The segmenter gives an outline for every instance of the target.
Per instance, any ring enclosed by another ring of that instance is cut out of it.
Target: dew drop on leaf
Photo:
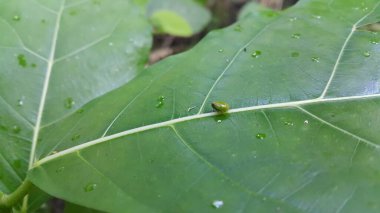
[[[217,208],[221,208],[224,204],[225,203],[221,200],[217,200],[213,201],[212,205],[213,207],[219,209]]]
[[[380,39],[372,38],[370,41],[371,44],[379,44],[380,43]]]
[[[164,104],[165,98],[165,96],[159,96],[158,100],[157,98],[157,103],[155,107],[157,108],[161,108]]]
[[[59,167],[56,171],[56,173],[62,173],[64,171],[65,167],[61,166],[63,167]]]
[[[86,192],[90,192],[96,190],[97,186],[98,185],[94,183],[90,183],[88,184],[84,187],[84,191]]]
[[[17,133],[16,134],[20,132],[21,130],[22,129],[18,126],[16,125],[15,124],[12,128],[13,133]]]
[[[72,16],[73,16],[77,15],[77,11],[75,10],[73,10],[68,13]]]
[[[362,54],[366,57],[370,57],[370,55],[371,55],[369,51],[366,51]]]
[[[24,105],[24,101],[25,97],[23,95],[17,102],[17,106],[19,106],[20,107]]]
[[[219,49],[218,52],[221,53],[225,51],[223,49]]]
[[[20,66],[25,68],[27,66],[27,62],[24,55],[23,54],[19,54],[17,57],[18,63]]]
[[[321,19],[321,16],[319,15],[313,15],[313,18],[317,19]]]
[[[69,97],[70,98],[65,99],[64,106],[65,108],[70,109],[75,105],[75,100],[74,102],[73,98]]]
[[[221,120],[217,120],[217,123],[221,123],[223,121]]]
[[[80,137],[80,135],[78,134],[74,135],[73,135],[71,139],[73,141],[78,140]]]
[[[190,107],[186,110],[189,112],[196,108],[196,106],[191,106],[193,107]]]
[[[299,18],[295,17],[292,17],[288,19],[290,20],[288,21],[293,22],[295,21]]]
[[[262,140],[266,138],[266,134],[264,133],[257,133],[256,136],[256,138]]]
[[[300,55],[299,52],[292,52],[291,55],[291,57],[298,57]]]
[[[291,38],[298,39],[300,39],[301,35],[300,33],[295,33],[293,34],[292,34]]]
[[[306,120],[305,119],[304,124],[309,124],[309,122],[310,121]]]
[[[320,58],[316,56],[315,56],[310,59],[314,62],[320,62]]]
[[[294,126],[294,123],[292,122],[286,121],[283,123],[287,126]]]
[[[12,20],[16,21],[20,21],[21,19],[22,18],[18,15],[14,15],[12,19]]]
[[[239,24],[235,26],[234,29],[235,31],[240,32],[242,31],[242,28],[240,24]]]
[[[250,55],[254,58],[258,58],[262,53],[260,50],[255,50],[257,51],[255,51]]]

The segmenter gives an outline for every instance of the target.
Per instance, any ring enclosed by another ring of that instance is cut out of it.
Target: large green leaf
[[[44,113],[43,119],[51,122],[44,124],[39,135],[40,141],[35,140],[37,159],[28,175],[35,185],[53,195],[84,206],[111,212],[202,212],[212,210],[214,201],[224,204],[217,211],[228,212],[359,212],[379,212],[378,200],[380,185],[379,143],[380,137],[377,127],[380,123],[379,95],[380,61],[379,34],[357,28],[380,20],[380,2],[376,0],[357,1],[353,0],[306,0],[282,14],[263,11],[253,18],[249,16],[230,28],[211,33],[197,47],[186,53],[163,61],[122,87],[92,101],[76,112],[61,119],[51,119],[52,114]],[[213,114],[210,103],[215,100],[227,101],[232,107],[228,115]],[[59,153],[49,155],[53,150]]]
[[[187,53],[164,61],[123,87],[85,106],[82,113],[78,113],[45,128],[42,133],[42,141],[48,141],[39,147],[37,156],[41,158],[30,173],[30,177],[35,184],[54,195],[82,205],[113,212],[160,212],[200,212],[212,210],[212,202],[219,200],[225,204],[218,210],[225,212],[359,212],[378,212],[380,207],[378,203],[380,183],[379,144],[380,136],[377,128],[380,124],[379,93],[380,47],[378,43],[379,34],[356,29],[360,26],[380,20],[380,1],[356,1],[338,0],[329,2],[315,0],[302,2],[296,7],[276,16],[271,12],[264,13],[258,18],[252,19],[248,17],[231,28],[212,33],[198,46]],[[222,116],[211,113],[210,102],[216,100],[227,101],[233,107],[228,115]],[[57,154],[45,157],[51,150],[58,150]]]
[[[21,0],[13,1],[0,0],[0,7],[0,122],[0,191],[6,193],[12,192],[25,179],[27,170],[33,165],[40,129],[44,126],[61,119],[74,112],[84,104],[124,84],[135,77],[146,61],[148,51],[151,43],[150,28],[144,16],[144,8],[135,6],[131,1],[118,0],[113,2],[104,0],[82,1],[65,0],[53,1],[40,0],[26,1]]]

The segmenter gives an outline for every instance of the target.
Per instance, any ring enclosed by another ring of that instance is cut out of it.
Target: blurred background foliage
[[[170,55],[185,51],[193,46],[209,32],[209,31],[225,27],[234,23],[243,7],[249,4],[258,4],[276,10],[282,10],[295,4],[298,0],[151,0],[147,5],[147,14],[152,24],[154,32],[154,42],[150,56],[149,63],[152,64]]]

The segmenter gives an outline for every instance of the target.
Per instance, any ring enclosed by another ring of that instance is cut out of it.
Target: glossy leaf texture
[[[146,61],[151,42],[151,33],[149,25],[145,18],[144,8],[136,6],[130,1],[117,0],[112,2],[103,0],[81,1],[64,0],[52,1],[39,0],[27,1],[18,0],[12,1],[0,0],[0,7],[0,110],[0,192],[11,193],[25,179],[28,166],[34,158],[35,148],[40,130],[43,126],[61,119],[71,114],[87,102],[125,84],[137,75]]]
[[[379,80],[380,76],[380,45],[375,40],[380,37],[379,33],[357,29],[362,26],[380,21],[380,2],[376,0],[303,0],[296,6],[281,13],[263,11],[247,16],[231,27],[210,33],[200,44],[186,53],[169,58],[152,67],[126,85],[90,102],[77,112],[57,122],[44,126],[36,151],[37,160],[28,176],[37,186],[51,194],[77,204],[108,212],[206,212],[210,211],[229,212],[379,212],[380,166],[379,142],[380,108]],[[211,110],[212,101],[223,101],[230,105],[229,113],[221,116]],[[53,150],[58,153],[49,155]]]

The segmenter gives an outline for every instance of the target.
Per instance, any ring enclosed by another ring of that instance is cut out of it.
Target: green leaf
[[[79,204],[110,212],[130,211],[135,212],[206,212],[218,206],[220,212],[379,212],[378,201],[380,185],[379,155],[380,137],[378,129],[380,110],[379,78],[380,54],[379,44],[374,44],[370,40],[380,37],[378,33],[355,29],[374,21],[380,12],[380,2],[374,0],[364,2],[341,0],[330,1],[312,0],[301,1],[299,5],[275,16],[262,14],[259,18],[244,18],[237,25],[210,34],[195,48],[184,54],[170,58],[158,64],[125,86],[111,92],[85,106],[83,113],[74,114],[61,121],[48,126],[42,132],[43,141],[49,141],[38,149],[38,160],[30,174],[31,180],[40,187],[54,195]],[[228,115],[213,114],[210,104],[214,101],[226,101],[231,107]],[[44,158],[53,148],[59,152]]]
[[[193,0],[151,0],[147,6],[147,14],[151,19],[154,27],[158,28],[158,32],[162,33],[166,33],[177,36],[182,36],[186,37],[199,32],[207,25],[211,18],[210,12],[197,2]]]
[[[168,59],[154,66],[125,85],[91,101],[77,112],[43,126],[36,149],[36,161],[28,176],[34,184],[53,195],[78,204],[109,212],[206,212],[218,207],[220,212],[379,212],[378,200],[380,188],[379,152],[380,136],[377,128],[380,124],[379,62],[380,50],[378,44],[371,42],[380,35],[359,27],[379,21],[380,3],[376,0],[359,1],[349,0],[303,0],[295,7],[275,16],[264,13],[255,18],[243,18],[237,25],[211,33],[195,48],[186,53]],[[213,112],[210,104],[214,101],[228,102],[231,108],[228,114],[222,115]],[[59,153],[49,155],[54,150]]]
[[[185,19],[184,19],[176,13],[171,11],[165,10],[159,10],[154,13],[151,17],[152,24],[156,27],[157,32],[163,33],[167,33],[172,35],[185,36],[189,36],[193,33],[191,28]]]
[[[29,1],[16,0],[12,1],[0,0],[0,62],[1,66],[0,75],[0,191],[4,193],[12,193],[21,183],[25,178],[28,170],[34,163],[37,146],[45,146],[38,140],[40,131],[44,126],[61,119],[73,113],[86,103],[126,83],[135,77],[145,64],[151,42],[151,34],[149,24],[144,17],[144,8],[135,6],[131,1],[120,0],[109,2],[101,0],[83,1],[78,2],[70,0],[48,1],[43,0]]]

